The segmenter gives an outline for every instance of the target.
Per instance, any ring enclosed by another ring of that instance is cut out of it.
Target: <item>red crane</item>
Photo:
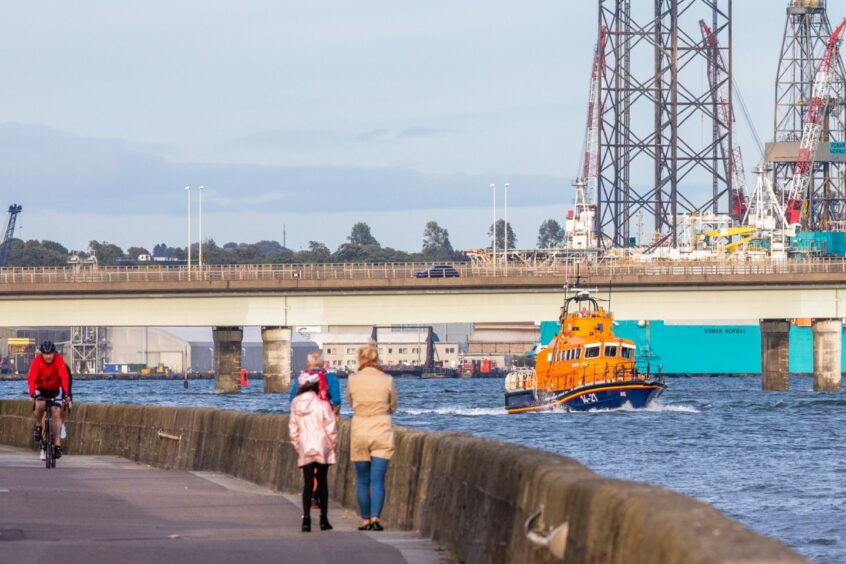
[[[722,152],[726,159],[726,177],[732,179],[732,188],[730,198],[730,216],[736,220],[744,220],[748,207],[748,197],[746,193],[746,181],[741,148],[737,142],[737,137],[732,135],[732,147],[728,146],[729,133],[734,131],[736,121],[733,108],[730,102],[729,93],[731,83],[727,68],[716,37],[704,20],[699,20],[704,40],[709,49],[708,57],[709,69],[708,77],[713,95],[718,102],[719,112],[721,119],[717,120],[720,130],[720,144]]]
[[[833,64],[838,55],[843,31],[846,26],[846,18],[842,23],[836,28],[828,40],[825,52],[820,62],[816,75],[812,95],[808,109],[805,115],[803,133],[796,162],[794,166],[791,188],[787,202],[785,216],[789,226],[794,226],[799,224],[803,215],[804,201],[810,186],[813,166],[817,149],[819,145],[822,132],[825,107],[828,103],[827,99],[834,76],[832,70]]]
[[[601,96],[601,81],[604,76],[606,67],[605,56],[605,48],[607,40],[607,28],[602,27],[596,48],[592,69],[588,109],[587,124],[584,145],[584,151],[582,171],[582,178],[588,190],[589,194],[593,194],[596,188],[599,169],[599,128],[601,123],[603,111]]]

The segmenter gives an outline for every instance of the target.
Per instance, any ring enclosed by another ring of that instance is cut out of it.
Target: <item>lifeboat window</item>
[[[630,359],[633,358],[634,354],[634,349],[626,347],[623,347],[621,354],[622,358],[626,359]]]
[[[584,358],[597,358],[600,354],[600,350],[598,345],[593,346],[585,347],[585,353]]]
[[[617,355],[617,346],[615,345],[606,345],[604,351],[604,356],[607,357],[616,357]]]
[[[575,352],[575,357],[576,359],[580,359],[581,357],[581,349],[576,349]]]

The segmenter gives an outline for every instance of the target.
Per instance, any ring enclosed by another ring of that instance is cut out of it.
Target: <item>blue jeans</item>
[[[389,463],[387,459],[372,457],[370,462],[358,461],[354,462],[356,473],[356,487],[357,499],[362,519],[379,518],[384,502],[385,495],[384,482]]]

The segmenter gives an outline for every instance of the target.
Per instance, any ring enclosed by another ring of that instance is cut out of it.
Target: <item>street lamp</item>
[[[202,276],[203,266],[203,242],[202,219],[202,214],[203,196],[204,186],[200,184],[199,189],[199,206],[198,204],[199,212],[199,234],[198,241],[199,249],[198,265],[199,271]]]
[[[185,189],[187,193],[188,210],[187,227],[187,241],[188,245],[187,250],[187,266],[188,280],[192,279],[191,278],[191,239],[192,235],[191,228],[191,187],[186,185]]]
[[[507,274],[508,260],[508,231],[509,231],[507,210],[508,198],[507,199],[508,193],[509,183],[506,182],[504,186],[504,254],[504,265],[505,271]]]
[[[492,206],[493,213],[492,236],[492,256],[494,271],[495,273],[496,263],[496,220],[496,185],[492,183],[490,186],[492,190],[493,196],[493,208]]]

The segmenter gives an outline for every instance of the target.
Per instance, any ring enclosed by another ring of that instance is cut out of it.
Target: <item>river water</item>
[[[652,408],[642,411],[621,410],[596,413],[544,413],[509,415],[503,411],[502,380],[397,380],[399,409],[394,422],[405,426],[435,431],[459,431],[548,450],[576,458],[595,471],[608,476],[664,486],[713,504],[727,515],[759,532],[780,540],[814,561],[833,564],[846,562],[846,458],[842,455],[846,442],[846,394],[813,394],[809,377],[792,379],[790,393],[763,393],[758,378],[695,378],[668,380],[669,390]],[[174,406],[202,406],[261,412],[286,412],[287,396],[261,393],[261,381],[255,382],[241,394],[228,396],[214,394],[212,380],[191,381],[189,390],[183,390],[182,381],[77,381],[73,385],[77,402],[139,403]],[[23,397],[24,382],[0,382],[0,398]]]

